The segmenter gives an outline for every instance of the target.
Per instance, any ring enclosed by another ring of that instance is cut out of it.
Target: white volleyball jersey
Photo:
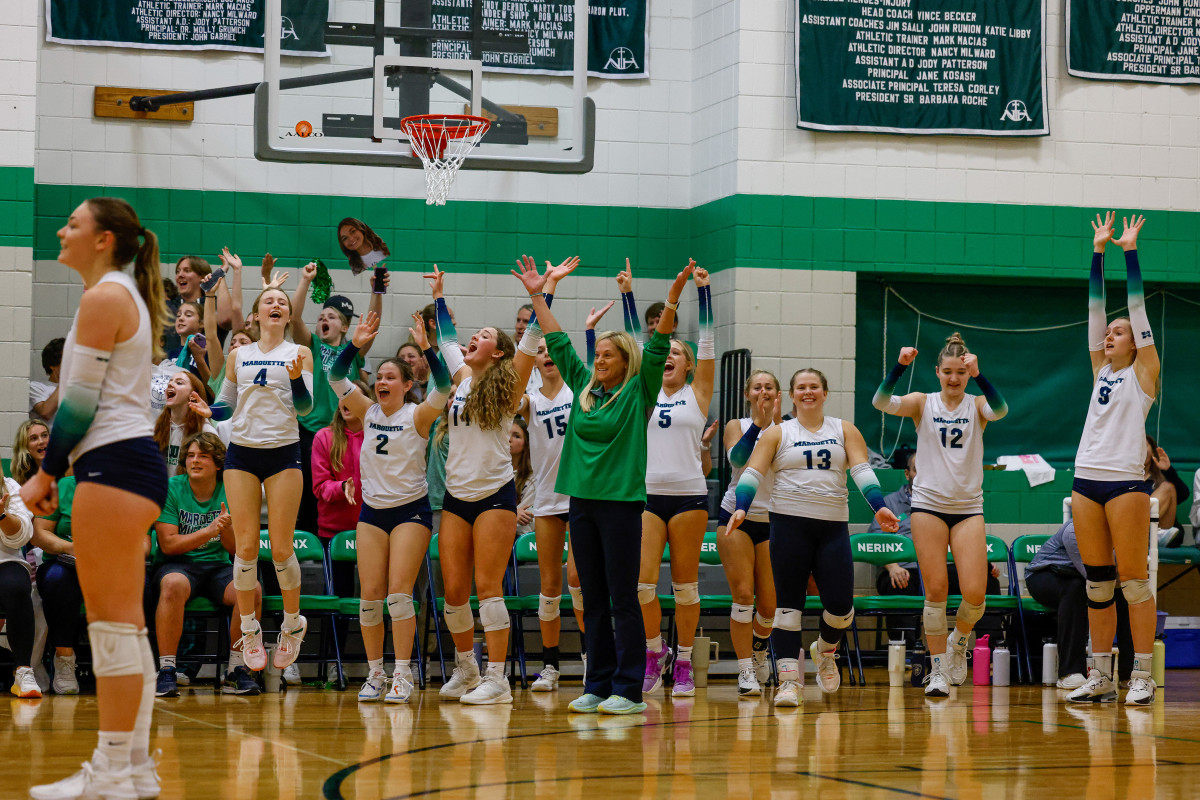
[[[554,491],[564,439],[567,429],[573,401],[573,391],[564,384],[553,398],[548,398],[539,390],[530,393],[529,447],[533,473],[532,480],[536,488],[534,516],[546,516],[568,513],[570,498]]]
[[[133,278],[122,272],[114,270],[106,273],[97,283],[118,283],[127,290],[138,310],[138,329],[126,341],[114,343],[101,384],[97,409],[88,430],[71,452],[69,458],[71,463],[84,454],[105,445],[153,434],[153,423],[150,408],[150,384],[152,367],[153,339],[159,332],[152,329],[150,315]],[[71,368],[76,341],[77,316],[65,340],[59,386],[69,386]]]
[[[686,385],[672,396],[661,389],[647,426],[647,449],[648,457],[646,479],[646,494],[671,495],[706,495],[708,490],[702,467],[700,441],[707,423],[707,416],[700,410],[692,385]]]
[[[844,442],[844,428],[842,419],[826,416],[817,432],[808,431],[796,418],[781,423],[781,437],[772,465],[775,476],[769,503],[770,512],[830,521],[848,521],[847,460]]]
[[[267,353],[262,352],[259,343],[244,344],[235,351],[236,365],[237,406],[232,417],[232,442],[241,446],[266,449],[288,445],[299,441],[298,424],[287,365],[297,357],[300,345],[284,341]]]
[[[927,394],[917,431],[916,472],[912,492],[912,507],[953,514],[977,514],[983,512],[983,423],[976,405],[976,396],[966,393],[957,408],[951,411],[943,403],[941,392]]]
[[[506,413],[498,430],[483,430],[469,420],[465,407],[473,379],[469,377],[461,382],[451,402],[449,413],[449,451],[446,462],[446,491],[459,500],[470,502],[486,498],[514,479],[509,443],[509,435],[514,416]]]
[[[1155,399],[1143,390],[1132,365],[1114,372],[1109,364],[1105,364],[1099,371],[1090,401],[1081,440],[1075,462],[1075,477],[1091,480],[1106,481],[1146,480],[1145,463],[1148,446],[1145,433],[1145,419]]]
[[[360,455],[360,475],[364,503],[374,509],[392,508],[418,500],[428,493],[426,478],[426,459],[427,439],[420,436],[413,420],[418,404],[406,403],[392,415],[385,415],[379,404],[373,404],[363,416],[364,437]]]
[[[755,522],[769,522],[769,505],[774,474],[770,469],[760,482],[759,486],[746,518]],[[736,486],[746,466],[734,469],[730,483],[721,501],[721,508],[732,515],[736,509]],[[752,423],[752,418],[740,418],[742,436],[746,433]],[[763,432],[773,426],[769,426],[758,433],[760,439]]]
[[[185,461],[186,454],[181,452],[182,445],[184,438],[184,426],[171,422],[168,449],[166,455],[167,471],[169,476],[177,475],[177,467]],[[216,426],[209,420],[205,420],[201,427],[201,432],[218,433]]]

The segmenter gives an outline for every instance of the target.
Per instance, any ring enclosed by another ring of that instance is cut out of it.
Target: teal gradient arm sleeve
[[[740,439],[730,450],[729,457],[730,464],[739,469],[747,463],[752,453],[761,430],[758,425],[752,423]]]
[[[594,363],[596,343],[596,335],[594,329],[589,328],[585,330],[586,348],[586,363],[588,368],[591,369]]]
[[[518,345],[518,350],[532,357],[536,356],[538,346],[544,336],[536,316],[536,311],[534,311]],[[543,293],[543,297],[549,308],[553,299],[553,294]]]
[[[455,326],[444,298],[436,298],[435,305],[438,334],[438,346],[449,372],[453,376],[465,365],[461,349],[457,340],[457,334]]]
[[[1125,252],[1130,322],[1136,348],[1149,347],[1155,344],[1146,309],[1143,284],[1137,250],[1129,250]]]
[[[866,462],[851,467],[850,474],[856,485],[875,513],[885,507],[884,496],[874,470]]]
[[[451,377],[444,362],[433,348],[429,347],[424,352],[425,357],[430,369],[430,376],[435,386],[439,392],[446,394],[450,393],[451,385]]]
[[[973,379],[981,390],[986,402],[983,416],[991,422],[1002,418],[1008,413],[1008,406],[1002,395],[981,373]]]
[[[1107,328],[1104,265],[1103,253],[1093,253],[1089,281],[1088,318],[1088,342],[1090,351],[1102,351]]]
[[[621,293],[622,304],[625,330],[636,338],[640,337],[641,332],[641,328],[633,293],[632,291]]]
[[[297,378],[290,379],[293,403],[298,416],[305,416],[313,410],[313,399],[312,395],[313,381],[313,373],[305,371]]]
[[[897,362],[877,389],[872,401],[873,407],[885,413],[897,413],[900,406],[900,399],[894,396],[894,392],[899,380],[908,367]]]
[[[210,407],[213,421],[224,421],[231,418],[237,403],[237,387],[236,380],[232,380],[226,377],[222,384],[220,393],[216,401]]]
[[[70,454],[86,434],[97,412],[102,385],[112,352],[76,345],[70,353],[71,362],[67,385],[61,388],[62,399],[54,420],[49,441],[42,465],[42,470],[58,479],[68,470]]]
[[[763,476],[756,470],[748,467],[743,473],[735,489],[736,509],[746,513],[752,504]]]
[[[351,342],[346,345],[339,354],[332,365],[329,372],[329,382],[345,380],[354,372],[355,362],[359,354],[359,349]]]
[[[711,290],[710,286],[698,287],[699,330],[697,344],[697,360],[715,360],[715,342],[713,328],[713,320]]]

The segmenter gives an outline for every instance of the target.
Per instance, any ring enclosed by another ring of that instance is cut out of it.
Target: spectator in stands
[[[47,376],[47,382],[30,381],[30,418],[41,419],[48,423],[52,422],[58,408],[59,401],[58,386],[60,369],[65,341],[64,337],[57,337],[46,343],[41,354],[42,367]]]
[[[1159,529],[1159,543],[1166,546],[1177,546],[1182,540],[1182,529],[1176,525],[1176,512],[1178,505],[1186,501],[1190,495],[1190,490],[1171,464],[1171,460],[1164,449],[1158,446],[1156,440],[1147,433],[1147,443],[1146,472],[1153,484],[1152,498],[1158,499],[1159,505],[1158,525]]]
[[[352,413],[344,403],[339,403],[337,413],[330,424],[315,434],[312,453],[313,491],[316,498],[318,526],[316,532],[325,548],[327,559],[332,538],[339,532],[356,529],[362,502],[362,489],[359,465],[364,436],[361,418]],[[345,561],[331,562],[333,569],[334,593],[341,597],[355,597],[355,563]],[[368,399],[374,397],[371,389],[362,381],[353,381]]]
[[[72,695],[79,693],[74,645],[79,641],[81,625],[80,608],[84,600],[76,571],[71,519],[75,481],[74,476],[66,476],[58,480],[58,506],[51,515],[35,519],[31,545],[41,549],[43,554],[42,562],[36,572],[36,581],[48,627],[47,645],[54,648],[54,671],[52,687],[55,694]]]
[[[6,619],[8,642],[16,668],[11,692],[19,698],[38,698],[42,696],[31,663],[35,631],[35,621],[32,595],[33,567],[25,560],[22,549],[33,537],[33,517],[19,496],[21,485],[0,472],[3,485],[0,497],[0,613]]]
[[[426,396],[430,371],[424,355],[414,341],[410,340],[400,346],[396,353],[396,358],[403,361],[409,365],[413,373],[414,381],[412,392],[418,403],[423,402]]]
[[[154,435],[155,442],[164,456],[167,466],[168,475],[182,474],[182,444],[195,434],[205,430],[216,433],[216,429],[211,420],[211,410],[208,405],[213,399],[209,389],[193,372],[179,371],[173,375],[164,390],[164,405],[155,422]]]
[[[516,316],[514,341],[519,341],[523,335],[533,315],[533,308],[532,304],[524,304],[518,310]]]
[[[515,417],[510,429],[509,442],[517,499],[517,535],[533,531],[533,512],[536,483],[533,479],[533,472],[529,444],[528,425],[522,417]]]
[[[211,265],[204,259],[197,256],[184,256],[177,261],[175,268],[175,284],[179,298],[167,300],[167,307],[172,319],[176,320],[180,308],[183,303],[193,303],[199,307],[203,300],[203,292],[201,284],[213,271]],[[219,331],[218,338],[223,342],[234,324],[232,299],[228,289],[222,284],[217,313],[217,320]],[[185,339],[178,334],[175,325],[169,325],[164,332],[163,346],[167,357],[173,359],[177,358],[183,348]]]
[[[655,303],[648,307],[645,313],[646,330],[651,331],[655,330],[665,307],[664,303],[660,301]],[[678,328],[678,317],[676,317],[672,324],[671,335],[674,335]]]
[[[19,425],[12,449],[11,472],[18,484],[22,484],[35,474],[42,463],[49,441],[49,424],[40,420],[31,419],[24,421]]]
[[[1075,689],[1083,684],[1087,673],[1086,650],[1089,633],[1085,570],[1077,543],[1073,521],[1068,521],[1043,544],[1025,571],[1026,586],[1031,596],[1040,604],[1056,611],[1056,640],[1058,648],[1058,688]],[[1117,638],[1119,649],[1118,673],[1128,676],[1133,667],[1134,653],[1127,603],[1119,591],[1115,596],[1118,621]]]
[[[223,290],[231,296],[232,308],[230,313],[232,336],[230,342],[230,354],[243,344],[253,343],[256,339],[245,326],[245,318],[242,306],[242,260],[226,248],[221,257],[227,276],[232,281],[231,290],[225,290],[226,276],[213,283],[206,283],[204,294],[204,320],[205,354],[209,370],[208,383],[215,396],[219,394],[224,380],[225,356],[221,334],[217,319],[218,296]]]

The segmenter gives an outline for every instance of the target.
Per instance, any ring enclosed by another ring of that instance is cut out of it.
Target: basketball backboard
[[[595,135],[595,106],[587,96],[588,3],[578,0],[327,0],[328,19],[320,19],[326,0],[266,0],[266,30],[280,30],[280,38],[266,36],[264,82],[255,93],[256,156],[262,160],[420,168],[398,123],[406,116],[435,113],[485,115],[494,124],[462,168],[577,173],[591,170]],[[299,35],[298,27],[324,24],[327,58],[284,56],[281,44],[286,37]]]

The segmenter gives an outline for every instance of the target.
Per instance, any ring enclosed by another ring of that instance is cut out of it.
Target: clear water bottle
[[[903,684],[906,661],[906,642],[902,639],[898,641],[889,641],[888,654],[888,664],[889,686],[899,686]]]
[[[1058,678],[1058,652],[1056,643],[1047,638],[1043,643],[1042,658],[1042,683],[1046,686],[1052,686],[1056,685]]]
[[[992,651],[992,682],[994,686],[1008,686],[1010,683],[1010,652],[1005,643],[1002,643]]]

